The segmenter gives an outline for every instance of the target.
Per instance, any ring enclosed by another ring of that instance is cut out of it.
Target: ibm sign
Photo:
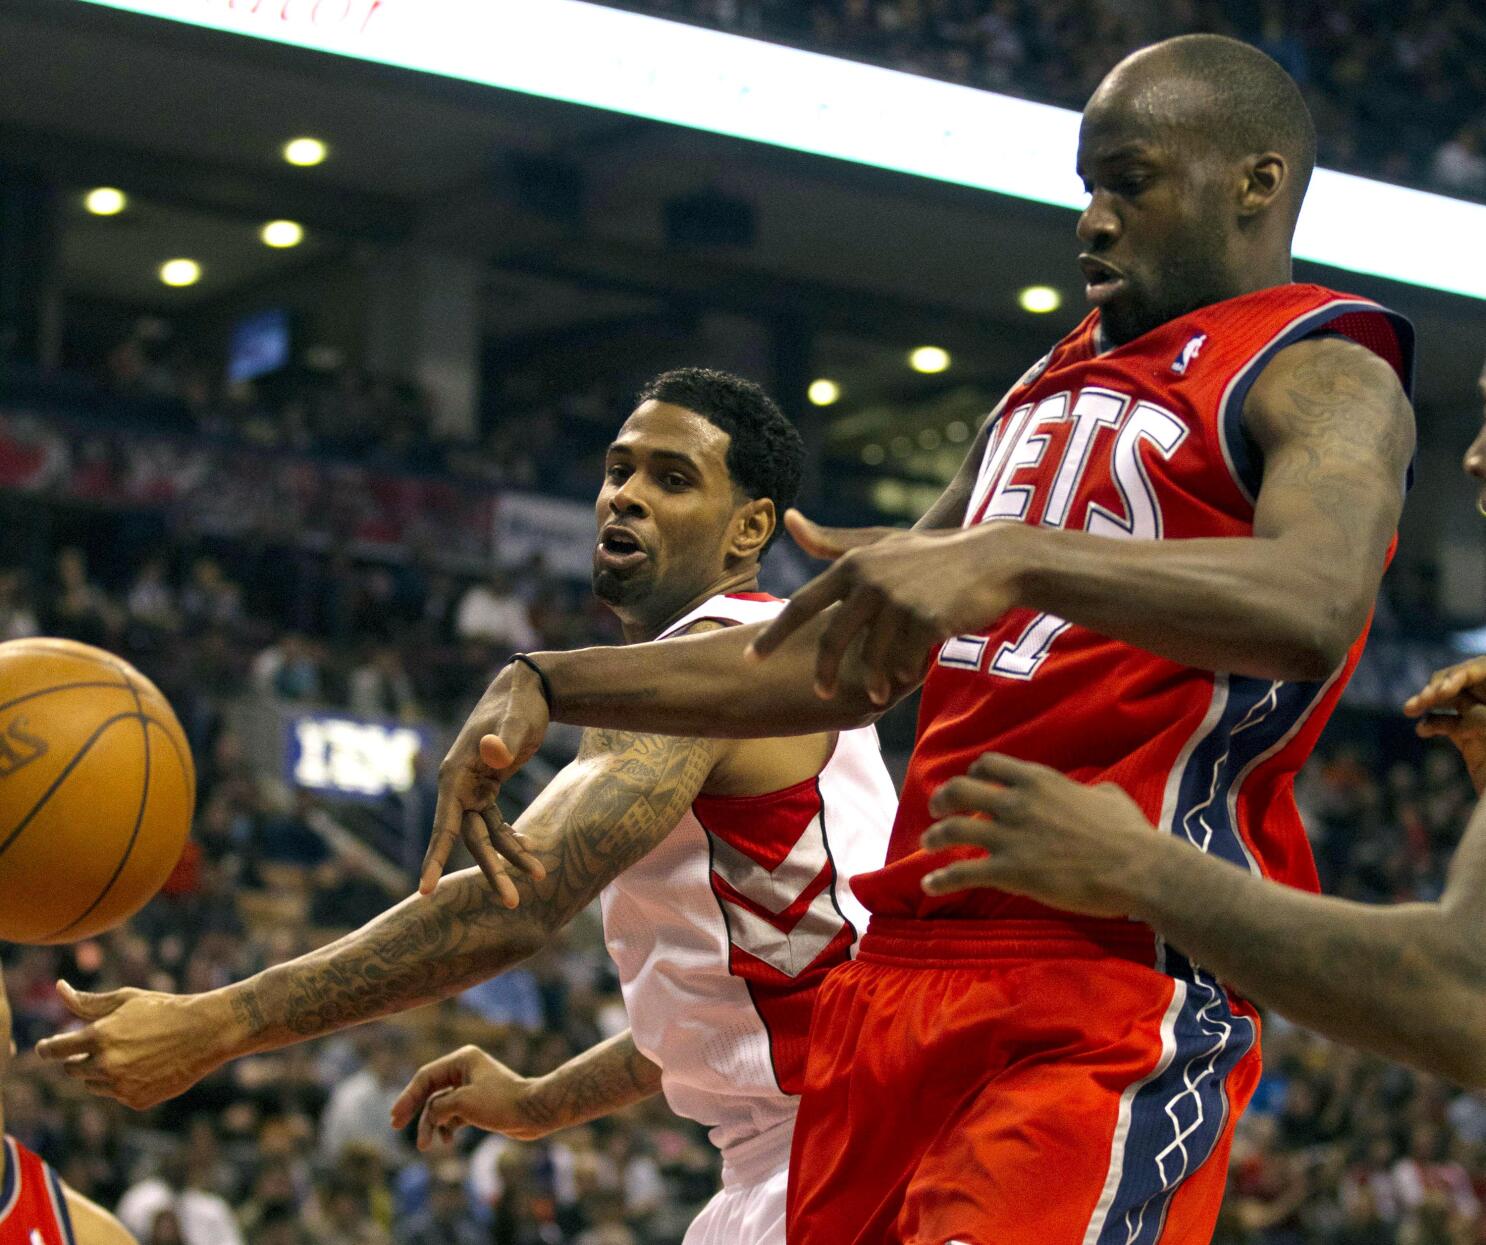
[[[286,768],[289,781],[296,786],[343,797],[371,799],[406,791],[413,785],[415,760],[419,752],[432,745],[432,734],[419,728],[316,714],[291,717],[286,724]]]

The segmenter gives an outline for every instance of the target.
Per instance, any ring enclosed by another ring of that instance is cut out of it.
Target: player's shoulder
[[[764,592],[745,591],[741,592],[716,594],[670,625],[658,638],[663,640],[731,626],[742,625],[772,619],[784,608],[785,600]]]

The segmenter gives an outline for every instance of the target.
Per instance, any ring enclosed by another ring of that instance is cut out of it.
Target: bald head
[[[1219,35],[1195,34],[1172,38],[1132,53],[1107,75],[1085,109],[1086,118],[1102,112],[1130,113],[1136,119],[1178,134],[1188,146],[1230,161],[1272,152],[1283,156],[1288,172],[1282,200],[1294,224],[1316,161],[1316,134],[1312,117],[1297,84],[1274,59],[1246,43]]]

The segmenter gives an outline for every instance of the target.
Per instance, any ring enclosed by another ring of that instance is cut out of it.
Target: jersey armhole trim
[[[56,1220],[65,1245],[77,1245],[76,1238],[64,1190],[60,1180],[55,1171],[47,1168],[47,1180]]]
[[[1252,356],[1229,381],[1219,401],[1217,430],[1220,449],[1233,481],[1250,505],[1256,504],[1262,477],[1262,465],[1252,452],[1243,425],[1243,408],[1249,392],[1264,368],[1284,348],[1317,334],[1329,323],[1347,314],[1370,313],[1383,317],[1397,337],[1401,358],[1400,380],[1407,394],[1412,397],[1414,369],[1414,333],[1412,325],[1406,318],[1376,303],[1360,299],[1339,299],[1325,304],[1292,320]],[[1412,478],[1411,464],[1407,484]]]
[[[0,1138],[0,1161],[3,1161],[3,1170],[0,1170],[0,1224],[7,1219],[18,1200],[21,1185],[20,1156],[15,1142],[9,1136]]]

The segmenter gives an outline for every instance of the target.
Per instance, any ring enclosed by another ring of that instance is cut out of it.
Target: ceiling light
[[[885,461],[886,453],[882,445],[875,443],[869,443],[862,448],[861,455],[862,460],[865,464],[873,466],[879,465]]]
[[[895,457],[903,458],[909,455],[913,449],[913,442],[907,435],[900,435],[893,438],[889,445]]]
[[[924,428],[918,434],[918,442],[921,448],[927,451],[931,451],[937,449],[941,443],[942,439],[941,433],[935,428]]]
[[[159,279],[168,286],[183,287],[192,285],[199,281],[202,274],[201,266],[195,261],[187,258],[176,258],[163,263],[159,270]]]
[[[326,144],[320,140],[309,137],[299,137],[288,142],[283,148],[282,153],[285,160],[290,164],[302,167],[308,167],[320,164],[326,159],[328,152]]]
[[[961,443],[968,439],[970,432],[968,425],[962,421],[957,420],[950,423],[945,430],[945,438],[952,443]]]
[[[1062,298],[1061,293],[1055,288],[1044,285],[1034,285],[1022,289],[1018,296],[1018,302],[1022,309],[1032,314],[1045,314],[1055,311],[1061,306]]]
[[[822,378],[811,382],[807,391],[807,396],[812,404],[818,406],[829,406],[838,401],[841,395],[840,386],[833,380]]]
[[[112,187],[99,187],[88,192],[84,200],[87,211],[97,216],[110,216],[118,214],[124,210],[127,205],[127,196],[121,191]]]
[[[295,247],[303,241],[304,229],[299,223],[291,220],[274,220],[265,224],[260,231],[260,237],[264,244],[270,247],[280,249]]]
[[[917,372],[931,374],[943,372],[950,366],[951,361],[949,353],[941,347],[933,346],[921,346],[914,349],[909,356],[909,365]]]

